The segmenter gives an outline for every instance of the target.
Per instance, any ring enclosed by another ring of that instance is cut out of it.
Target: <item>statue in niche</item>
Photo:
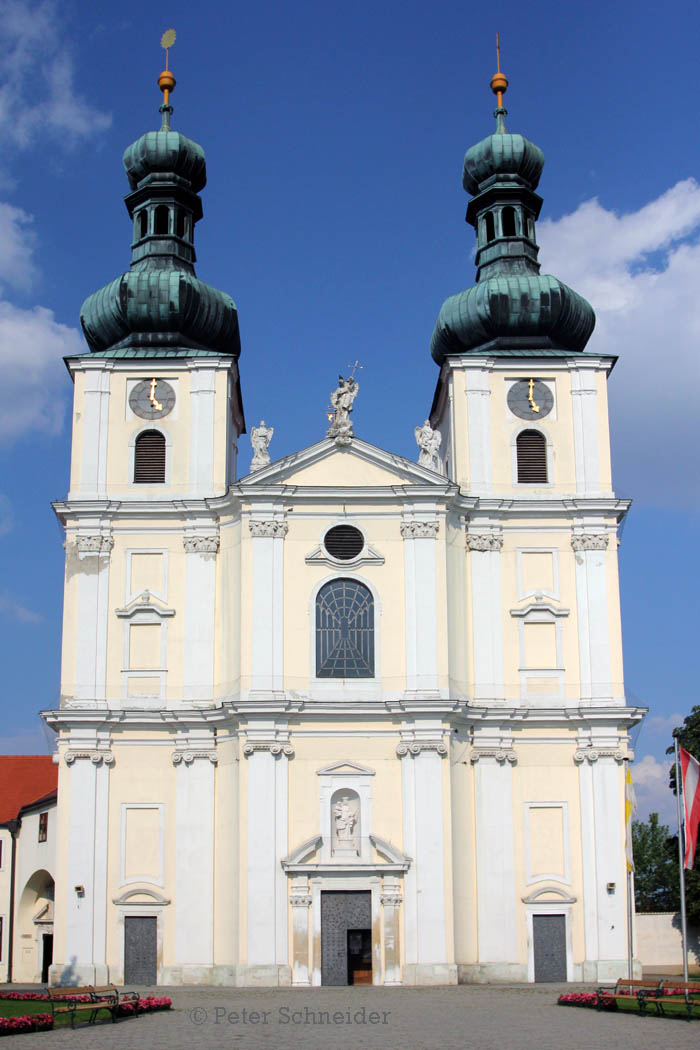
[[[332,820],[332,852],[352,852],[359,855],[359,798],[354,792],[346,791],[341,794],[333,801],[331,810]]]
[[[270,456],[268,451],[269,445],[274,433],[274,428],[268,428],[262,419],[258,427],[252,427],[250,438],[254,453],[251,465],[251,472],[262,468],[270,464]]]
[[[414,433],[419,449],[419,464],[437,472],[439,471],[439,466],[438,453],[441,443],[442,435],[437,431],[431,428],[429,420],[426,419],[422,426],[415,427]]]
[[[354,401],[359,391],[359,384],[352,375],[347,379],[339,376],[338,388],[330,394],[330,401],[332,410],[329,414],[330,427],[327,433],[328,437],[333,438],[340,444],[348,444],[354,435],[353,425],[350,419]]]

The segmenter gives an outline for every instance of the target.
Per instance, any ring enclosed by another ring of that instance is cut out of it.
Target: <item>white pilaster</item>
[[[410,983],[430,983],[431,976],[444,978],[443,983],[451,983],[452,975],[456,982],[456,968],[449,967],[446,948],[445,867],[443,823],[443,758],[447,751],[441,732],[431,737],[408,731],[402,733],[402,741],[396,749],[402,764],[403,848],[413,861],[405,875],[404,889],[406,944],[405,958]]]
[[[175,857],[176,864],[175,887],[175,963],[183,967],[184,983],[195,983],[200,975],[208,976],[213,962],[214,922],[214,812],[216,751],[211,737],[207,731],[200,739],[187,738],[179,742],[172,756],[176,769]]]
[[[74,538],[74,550],[68,554],[77,560],[76,574],[77,585],[75,698],[104,701],[106,697],[106,673],[110,555],[113,545],[113,540],[109,532],[93,533],[79,532]]]
[[[611,678],[610,635],[608,611],[606,565],[606,550],[609,538],[607,533],[582,533],[572,535],[572,546],[574,550],[579,642],[581,700],[611,699],[613,695]]]
[[[485,494],[492,491],[492,461],[490,407],[490,372],[486,369],[465,369],[465,377],[468,439],[469,451],[469,472],[468,483],[470,494]]]
[[[275,967],[274,971],[268,971],[271,983],[277,983],[277,967],[288,965],[288,893],[287,878],[280,861],[288,854],[288,759],[293,753],[286,731],[274,730],[272,735],[261,726],[249,725],[247,742],[243,745],[243,753],[247,760],[248,794],[248,866],[247,877],[248,967]]]
[[[406,690],[411,692],[434,693],[438,690],[437,663],[437,650],[436,567],[435,542],[439,525],[437,521],[404,521],[400,527],[404,541],[405,588],[406,658]]]
[[[81,450],[80,498],[105,498],[106,492],[108,423],[109,423],[110,371],[100,367],[98,371],[95,367],[86,369],[84,393]]]
[[[596,373],[591,369],[577,370],[571,372],[572,413],[574,437],[574,451],[577,494],[590,496],[600,494],[600,471],[598,441],[598,427],[596,395]]]
[[[262,692],[275,692],[283,689],[283,576],[284,538],[287,532],[287,524],[282,520],[250,520],[252,541],[253,583],[252,655],[251,690]]]
[[[190,494],[194,496],[212,495],[214,486],[215,395],[216,370],[209,368],[193,368],[191,374],[190,409]]]
[[[467,548],[471,571],[471,621],[472,625],[474,694],[475,699],[502,699],[504,695],[503,643],[502,630],[501,550],[503,541],[501,530],[490,529],[480,532],[468,531],[467,536]]]
[[[471,760],[474,765],[478,947],[478,963],[490,966],[493,977],[508,976],[508,971],[500,972],[493,965],[511,965],[517,962],[515,915],[514,830],[512,786],[512,766],[515,761],[515,753],[509,748],[478,748],[472,751]]]
[[[217,553],[219,545],[218,534],[201,535],[192,533],[184,536],[186,571],[185,623],[183,663],[183,693],[185,700],[212,700],[214,691],[215,627]]]

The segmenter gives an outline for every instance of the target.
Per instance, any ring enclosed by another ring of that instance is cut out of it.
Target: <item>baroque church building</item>
[[[55,509],[66,535],[61,707],[42,714],[58,735],[59,796],[52,982],[298,986],[357,983],[394,986],[492,981],[609,980],[627,972],[624,780],[630,729],[644,714],[624,701],[616,531],[630,504],[612,490],[606,384],[616,358],[585,349],[596,322],[590,304],[555,277],[539,273],[536,225],[542,202],[536,191],[545,159],[538,146],[505,128],[504,75],[494,76],[496,128],[466,152],[463,181],[476,240],[476,284],[443,304],[430,345],[439,375],[426,423],[416,429],[419,463],[365,443],[352,430],[356,377],[342,378],[333,396],[329,433],[312,446],[270,462],[268,426],[253,428],[253,469],[239,478],[236,453],[245,428],[238,367],[240,345],[234,300],[196,278],[194,238],[206,176],[202,147],[170,127],[173,74],[163,73],[162,128],[142,135],[124,154],[133,237],[131,269],[85,300],[81,316],[87,349],[66,360],[74,385],[70,490]]]

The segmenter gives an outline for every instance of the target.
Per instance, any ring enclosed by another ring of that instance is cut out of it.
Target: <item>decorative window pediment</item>
[[[348,761],[342,761],[317,770],[317,776],[324,776],[330,775],[335,776],[355,776],[360,775],[371,776],[375,776],[375,771],[359,764]]]
[[[144,618],[153,616],[158,619],[175,616],[175,610],[167,607],[164,602],[148,590],[144,590],[138,594],[123,608],[115,610],[117,616],[124,619],[128,619],[137,616]]]

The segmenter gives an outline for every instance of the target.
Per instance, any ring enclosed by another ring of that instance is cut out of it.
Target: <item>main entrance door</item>
[[[124,922],[124,983],[151,986],[157,984],[157,920],[155,916],[126,916]]]
[[[567,978],[566,951],[566,918],[564,914],[558,915],[533,915],[533,937],[535,982],[565,982]]]
[[[321,929],[322,985],[343,985],[372,982],[371,923],[371,895],[369,891],[350,892],[340,891],[321,891]]]

